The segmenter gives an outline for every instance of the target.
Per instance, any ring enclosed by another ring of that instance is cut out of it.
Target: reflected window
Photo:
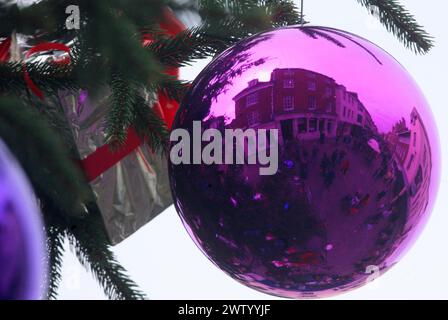
[[[329,97],[333,95],[333,91],[331,86],[327,85],[325,89],[325,94],[328,98]]]
[[[326,107],[326,111],[327,113],[331,113],[333,109],[334,106],[333,101],[328,101]]]
[[[414,132],[413,137],[413,146],[416,147],[417,134],[418,133]]]
[[[294,110],[294,97],[291,96],[287,96],[283,98],[283,105],[284,111],[290,111]]]
[[[252,93],[252,94],[247,95],[246,106],[250,106],[254,105],[258,103],[258,93]]]
[[[284,88],[294,88],[294,80],[292,79],[285,79],[283,85]]]
[[[317,119],[315,118],[311,118],[309,122],[309,132],[316,132],[317,130]]]
[[[299,133],[306,133],[308,131],[307,124],[307,119],[305,118],[299,118],[298,121],[298,129]]]
[[[418,191],[420,188],[422,184],[423,180],[423,173],[422,168],[420,165],[414,182],[416,191]]]
[[[247,117],[248,117],[248,124],[249,126],[253,126],[260,123],[260,117],[259,112],[255,111],[254,112],[250,112]]]
[[[357,122],[361,124],[362,124],[363,118],[363,116],[359,114],[358,114],[357,118]]]
[[[333,130],[333,124],[330,120],[328,123],[327,121],[327,133],[331,134]]]
[[[309,78],[314,78],[312,79],[316,78],[316,74],[313,72],[308,72],[307,75]]]
[[[317,107],[317,100],[315,96],[309,96],[308,99],[308,108],[311,110],[315,110]]]
[[[415,158],[415,154],[412,154],[407,166],[407,170],[410,170],[410,168]]]
[[[317,86],[315,81],[308,81],[308,90],[311,91],[316,91]]]
[[[284,75],[287,76],[292,76],[294,75],[294,71],[290,69],[288,69],[284,71]]]
[[[346,117],[347,111],[346,107],[344,107],[343,112],[343,117]]]

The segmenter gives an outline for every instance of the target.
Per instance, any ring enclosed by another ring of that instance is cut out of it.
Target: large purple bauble
[[[44,242],[44,231],[37,205],[36,199],[22,171],[0,139],[0,300],[40,299],[43,286],[44,268],[43,264]]]
[[[208,258],[231,277],[248,286],[269,294],[293,298],[330,296],[361,286],[396,263],[412,244],[427,220],[437,191],[439,175],[439,148],[436,128],[428,105],[420,90],[405,69],[391,56],[371,42],[349,33],[325,27],[289,27],[257,35],[238,43],[214,59],[194,81],[181,106],[173,127],[189,133],[191,148],[188,139],[172,137],[169,170],[175,206],[190,235]],[[227,132],[235,132],[236,128],[247,134],[247,140],[225,140]],[[266,132],[262,128],[274,133],[265,147],[259,143]],[[269,163],[260,160],[267,148],[274,151]],[[270,165],[274,168],[274,175],[262,175],[260,169]],[[196,143],[204,131],[209,136],[205,141]],[[278,170],[275,170],[275,150],[278,150]],[[240,150],[239,165],[230,151],[236,154]],[[257,162],[249,162],[249,156],[256,156]],[[210,156],[216,156],[210,165]]]

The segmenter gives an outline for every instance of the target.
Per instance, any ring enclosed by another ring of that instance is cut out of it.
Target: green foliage
[[[133,108],[137,94],[132,84],[124,80],[118,75],[113,75],[110,83],[112,92],[110,102],[110,109],[106,118],[106,142],[115,147],[123,144],[127,136],[127,131],[133,122],[134,118]]]
[[[359,3],[368,8],[370,13],[374,15],[378,15],[379,21],[385,26],[387,30],[394,34],[406,47],[417,53],[427,53],[433,46],[433,39],[428,33],[424,31],[423,27],[418,24],[415,19],[403,5],[398,0],[357,0]],[[375,6],[378,10],[374,10]]]
[[[77,80],[72,73],[72,67],[65,66],[59,67],[52,63],[46,62],[32,63],[28,62],[24,67],[22,63],[0,63],[0,92],[19,95],[27,91],[27,87],[24,81],[24,68],[28,71],[30,77],[39,88],[48,95],[54,95],[60,90],[74,90],[80,88]]]
[[[88,191],[85,187],[84,179],[80,170],[75,166],[69,150],[45,119],[37,110],[36,106],[32,105],[25,106],[20,100],[11,98],[0,98],[0,136],[10,148],[21,164],[32,184],[36,193],[41,200],[51,202],[54,207],[58,209],[58,213],[64,220],[71,216],[81,216],[86,214],[82,204],[88,197]]]
[[[102,287],[107,297],[111,299],[126,300],[140,300],[145,298],[145,295],[139,290],[134,282],[127,276],[124,268],[117,262],[115,257],[110,248],[100,213],[96,209],[89,208],[90,216],[86,219],[79,219],[67,232],[69,242],[80,262],[87,270],[91,271],[98,282]]]
[[[226,42],[211,36],[207,32],[207,28],[203,27],[197,27],[188,29],[172,37],[162,36],[157,37],[153,42],[146,46],[149,51],[154,52],[155,55],[162,64],[169,67],[180,67],[189,65],[196,60],[203,59],[220,52],[227,48],[228,44]]]
[[[148,107],[147,103],[142,97],[137,97],[133,107],[136,114],[134,121],[133,126],[140,135],[145,137],[147,142],[152,149],[166,151],[167,143],[169,136],[169,131],[164,122],[152,109]]]
[[[46,282],[53,284],[47,288],[47,299],[57,299],[57,289],[59,286],[62,279],[62,269],[63,259],[64,245],[65,235],[58,227],[52,226],[47,226],[47,263],[49,270],[47,277]]]
[[[40,202],[47,230],[48,257],[50,268],[48,298],[55,299],[61,278],[63,244],[67,238],[81,263],[95,276],[110,299],[140,299],[145,298],[113,256],[93,193],[76,164],[79,155],[57,95],[60,90],[78,91],[86,88],[93,96],[106,87],[110,89],[110,94],[105,126],[107,142],[117,149],[125,140],[127,131],[131,126],[156,151],[166,149],[169,132],[162,119],[154,112],[152,105],[160,93],[180,102],[189,84],[167,74],[167,69],[191,64],[196,60],[215,56],[241,39],[276,27],[306,23],[292,0],[192,0],[179,2],[172,0],[113,0],[103,1],[81,0],[43,0],[21,9],[11,1],[0,3],[0,38],[10,36],[13,31],[26,35],[30,45],[44,41],[56,41],[69,44],[71,49],[71,63],[65,66],[57,65],[48,60],[36,58],[26,62],[26,68],[32,80],[44,93],[46,98],[43,102],[34,98],[24,82],[22,61],[0,64],[0,136],[8,145],[21,163],[33,185]],[[356,0],[368,9],[373,5],[379,7],[379,20],[407,47],[419,53],[428,52],[433,44],[431,38],[397,0]],[[159,28],[160,20],[167,5],[177,12],[197,15],[201,20],[199,25],[173,36],[164,35]],[[81,12],[81,28],[77,30],[65,30],[65,8],[70,5],[79,5]],[[142,31],[153,35],[153,41],[144,47],[140,44]]]

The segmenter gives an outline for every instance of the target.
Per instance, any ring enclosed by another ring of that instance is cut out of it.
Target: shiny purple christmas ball
[[[37,202],[23,172],[0,139],[0,300],[11,300],[40,299],[43,283],[43,258],[44,230],[37,207]]]
[[[409,74],[394,58],[369,41],[344,31],[323,27],[290,27],[260,34],[238,43],[214,59],[195,80],[185,98],[177,115],[171,136],[169,171],[176,209],[193,240],[210,260],[233,278],[248,286],[266,293],[291,298],[323,297],[337,294],[362,286],[371,279],[371,272],[382,274],[395,264],[410,247],[421,231],[431,211],[437,190],[439,175],[439,147],[435,124],[425,98]]]

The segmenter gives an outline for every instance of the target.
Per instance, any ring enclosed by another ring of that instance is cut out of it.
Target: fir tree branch
[[[168,145],[169,137],[169,131],[164,122],[153,110],[143,98],[139,96],[136,100],[134,104],[134,111],[136,115],[133,125],[137,132],[148,145],[156,152],[160,151],[165,152]]]
[[[41,204],[44,215],[48,238],[49,248],[54,254],[49,254],[50,266],[50,274],[51,278],[49,282],[48,298],[53,299],[57,299],[57,289],[60,282],[60,274],[64,249],[63,245],[66,237],[69,241],[69,244],[74,250],[79,261],[87,270],[92,272],[95,277],[103,288],[107,297],[111,299],[143,299],[145,296],[138,289],[134,282],[132,282],[126,274],[125,269],[119,265],[110,249],[106,233],[99,210],[95,203],[91,202],[85,206],[87,214],[83,217],[70,217],[70,219],[61,219],[60,215],[54,212],[57,208],[53,207],[53,203],[41,200]]]
[[[63,219],[67,219],[71,216],[83,216],[85,212],[83,202],[87,200],[89,196],[85,187],[84,177],[80,170],[76,167],[67,147],[61,141],[58,134],[49,127],[47,123],[37,111],[35,106],[24,106],[19,100],[8,98],[0,98],[0,136],[9,147],[21,164],[30,180],[38,197],[44,201],[51,203],[54,207],[58,208],[57,212]]]
[[[284,26],[302,24],[306,23],[304,19],[301,15],[298,8],[293,1],[281,1],[283,0],[277,1],[275,0],[271,1],[267,0],[266,3],[267,11],[272,20],[272,27],[280,27]]]
[[[155,83],[147,85],[146,87],[155,92],[161,93],[169,98],[174,100],[180,103],[189,86],[189,83],[185,81],[179,80],[175,77],[170,75],[165,74],[161,74],[159,78]]]
[[[47,233],[48,262],[49,272],[47,281],[48,283],[47,295],[47,299],[53,300],[57,298],[57,293],[60,283],[62,279],[62,267],[64,250],[64,246],[65,234],[59,227],[51,226],[46,229]]]
[[[181,32],[174,36],[170,37],[163,36],[158,38],[145,47],[154,53],[161,63],[170,67],[179,67],[191,64],[195,60],[206,58],[224,50],[227,46],[225,42],[219,39],[207,35],[203,27],[195,27]]]
[[[106,119],[106,126],[105,130],[106,136],[106,143],[110,144],[113,147],[117,147],[121,145],[125,142],[129,128],[134,120],[133,105],[134,105],[137,93],[131,85],[117,74],[112,76],[110,84],[112,92],[110,102],[110,107]]]
[[[102,220],[99,211],[89,208],[91,213],[87,218],[78,220],[69,230],[67,230],[69,242],[82,265],[95,276],[108,298],[120,300],[137,300],[144,299],[145,295],[137,289],[136,284],[127,276],[124,268],[116,261],[115,257],[110,248]]]
[[[369,12],[373,15],[377,15],[380,22],[385,26],[388,31],[392,33],[408,48],[419,54],[426,53],[434,46],[433,39],[416,21],[412,14],[397,0],[356,0],[362,5],[369,9]],[[374,10],[375,6],[379,10]]]
[[[39,89],[50,95],[56,95],[58,90],[74,90],[79,88],[79,84],[73,74],[73,68],[68,66],[60,66],[50,62],[28,62],[26,65],[26,69],[30,77]],[[0,93],[4,93],[20,95],[28,90],[27,86],[24,79],[24,67],[22,63],[0,63]]]
[[[290,0],[200,0],[199,9],[198,13],[202,17],[204,21],[212,21],[230,19],[235,21],[241,32],[250,35],[262,31],[277,27],[289,25],[302,24],[302,18],[294,2]]]

